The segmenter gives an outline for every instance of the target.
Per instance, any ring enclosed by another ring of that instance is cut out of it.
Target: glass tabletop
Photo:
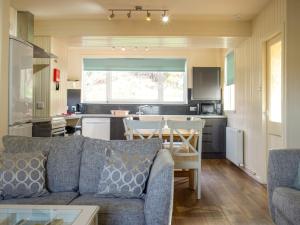
[[[70,225],[74,223],[74,222],[80,214],[82,210],[72,209],[68,210],[58,209],[22,209],[9,208],[5,209],[0,209],[0,225]]]

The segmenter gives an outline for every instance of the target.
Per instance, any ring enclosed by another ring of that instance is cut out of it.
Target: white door
[[[282,113],[283,87],[282,83],[283,77],[283,51],[282,38],[280,34],[267,42],[267,137],[268,149],[272,149],[279,148],[283,147],[283,142]]]

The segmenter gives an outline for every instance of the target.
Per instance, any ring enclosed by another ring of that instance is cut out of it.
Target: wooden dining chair
[[[170,146],[169,148],[172,154],[175,164],[174,168],[182,170],[194,170],[195,174],[194,185],[197,191],[197,199],[201,199],[201,164],[202,142],[202,131],[204,127],[205,121],[197,119],[198,120],[180,121],[173,121],[171,120],[167,121],[168,126],[170,130]]]
[[[127,130],[128,139],[131,140],[140,138],[141,139],[148,139],[156,137],[161,138],[162,138],[162,130],[164,127],[164,121],[149,121],[131,120],[127,118],[123,120]]]

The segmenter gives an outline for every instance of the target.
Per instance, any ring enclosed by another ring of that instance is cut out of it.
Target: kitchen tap
[[[141,110],[145,108],[150,107],[149,105],[142,105],[138,107],[138,109],[139,111],[135,113],[138,115],[142,115],[145,113],[141,111]]]

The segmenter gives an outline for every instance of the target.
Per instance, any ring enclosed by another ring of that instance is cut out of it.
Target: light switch
[[[40,110],[44,109],[45,107],[45,106],[44,102],[40,101],[39,100],[36,104],[36,108]]]

